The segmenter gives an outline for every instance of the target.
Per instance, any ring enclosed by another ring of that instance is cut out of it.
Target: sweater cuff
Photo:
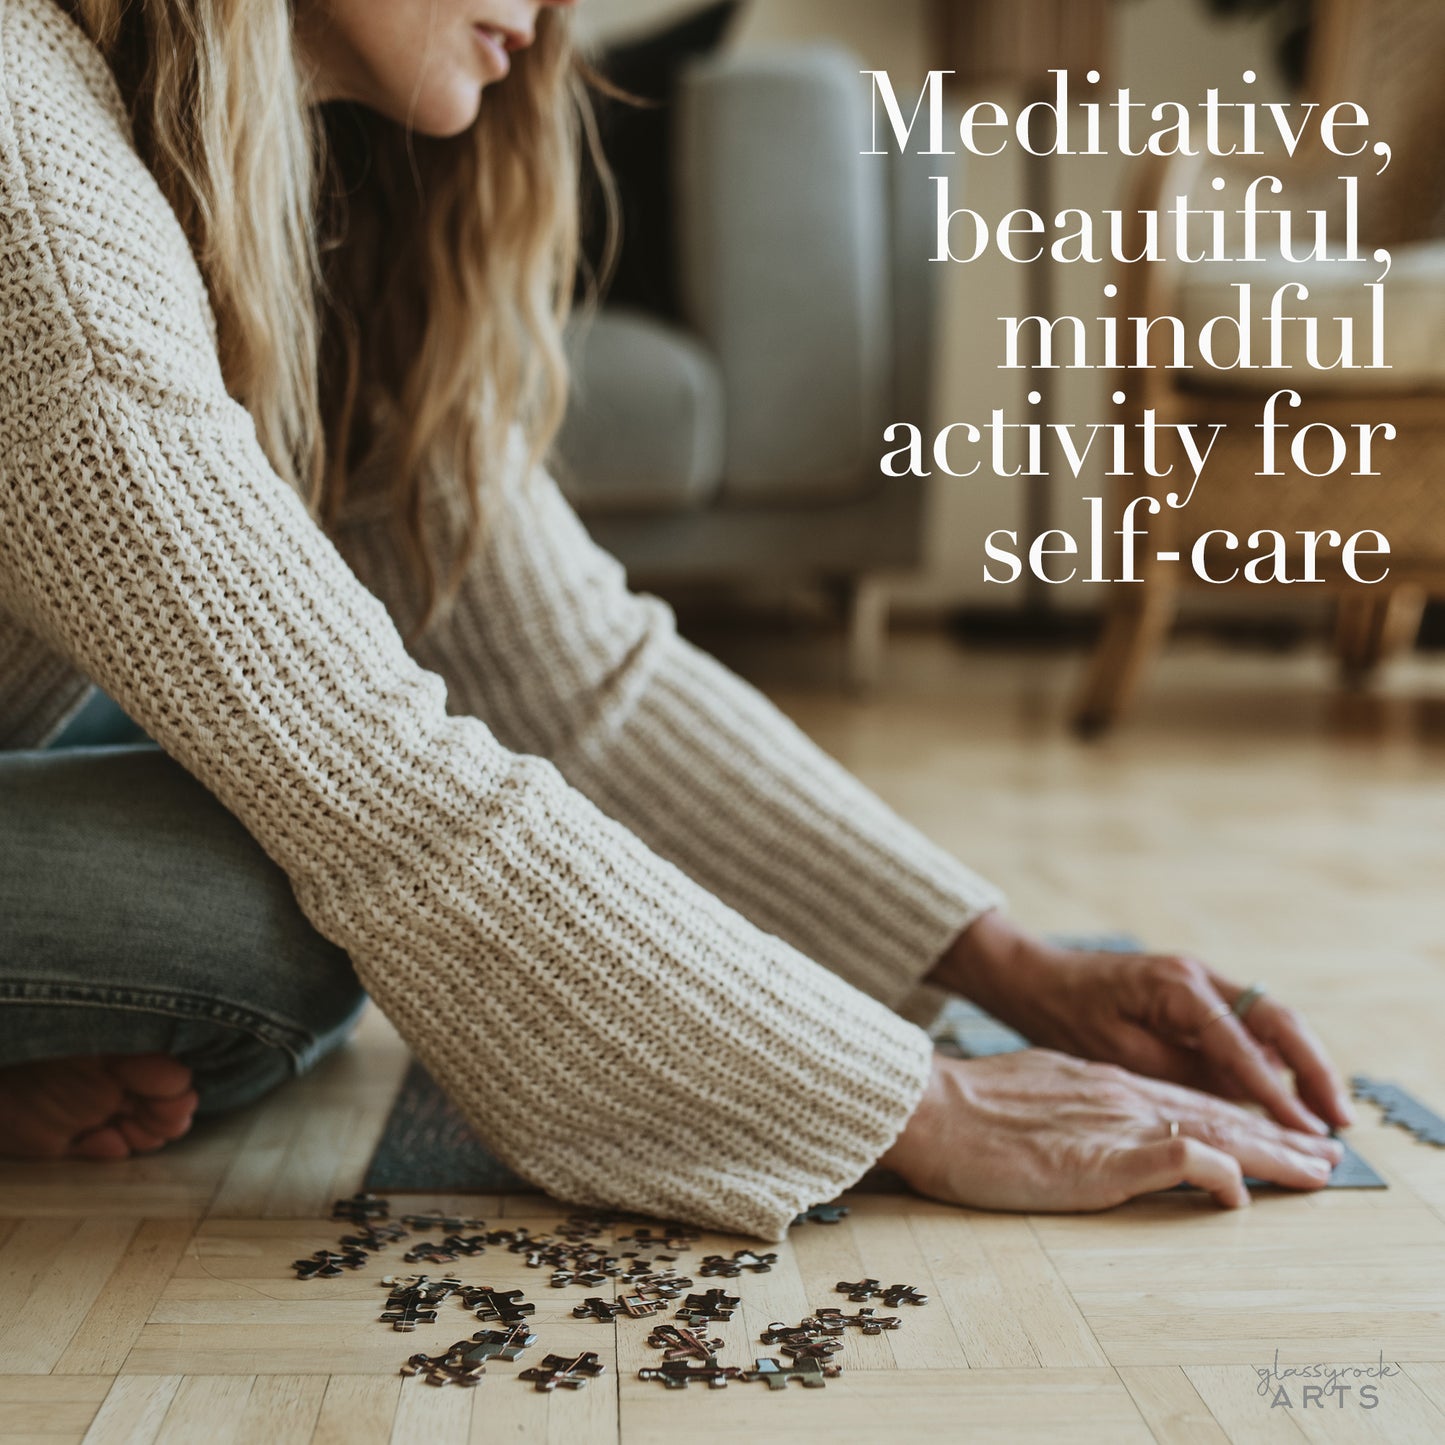
[[[932,1039],[923,1030],[896,1017],[889,1044],[895,1053],[887,1075],[878,1080],[887,1094],[866,1119],[860,1117],[852,1148],[838,1153],[803,1188],[777,1194],[772,1201],[761,1200],[753,1228],[757,1237],[770,1241],[782,1241],[797,1216],[816,1204],[829,1202],[856,1185],[894,1145],[916,1109],[929,1082],[935,1052]]]

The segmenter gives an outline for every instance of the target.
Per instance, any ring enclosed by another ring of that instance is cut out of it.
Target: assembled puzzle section
[[[1399,1085],[1374,1080],[1365,1075],[1356,1075],[1350,1080],[1355,1099],[1372,1103],[1381,1109],[1384,1123],[1402,1128],[1413,1135],[1418,1141],[1438,1147],[1445,1147],[1445,1119],[1416,1099]]]

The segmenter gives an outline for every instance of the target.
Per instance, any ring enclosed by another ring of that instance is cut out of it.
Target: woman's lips
[[[473,25],[473,32],[483,53],[487,58],[494,73],[493,80],[501,80],[510,73],[511,63],[505,32],[490,26]]]

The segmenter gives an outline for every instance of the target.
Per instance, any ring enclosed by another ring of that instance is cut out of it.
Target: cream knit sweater
[[[44,746],[99,683],[238,818],[288,876],[308,920],[349,954],[369,992],[506,1163],[563,1199],[651,1212],[778,1239],[795,1212],[850,1185],[892,1142],[919,1097],[931,1056],[926,1034],[894,1012],[957,933],[999,895],[893,813],[747,684],[677,635],[666,604],[628,590],[621,565],[594,546],[550,477],[515,465],[492,501],[491,537],[452,616],[408,654],[399,632],[416,604],[384,514],[361,507],[329,538],[268,464],[248,413],[224,389],[207,294],[182,230],[134,148],[120,97],[103,58],[51,0],[0,0],[0,749]]]

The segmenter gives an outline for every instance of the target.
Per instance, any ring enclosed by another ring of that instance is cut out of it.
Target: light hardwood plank
[[[406,1382],[400,1394],[391,1437],[393,1445],[410,1445],[417,1441],[427,1441],[431,1445],[468,1445],[472,1434],[473,1406],[478,1388],[434,1387],[417,1379]]]
[[[24,1249],[33,1238],[39,1246],[40,1272],[32,1276],[27,1293],[7,1296],[23,1303],[20,1312],[0,1329],[0,1368],[16,1373],[48,1373],[55,1369],[72,1337],[117,1267],[137,1229],[137,1220],[119,1216],[82,1219],[74,1224],[38,1225],[17,1230],[5,1247],[7,1251]]]
[[[1203,1401],[1187,1375],[1176,1366],[1158,1367],[1122,1367],[1117,1372],[1159,1445],[1229,1445],[1229,1438]]]
[[[0,1441],[29,1437],[46,1439],[52,1443],[60,1438],[79,1440],[89,1427],[111,1383],[91,1376],[43,1375],[0,1376]]]
[[[1007,1278],[1000,1275],[972,1225],[971,1217],[946,1205],[919,1200],[911,1205],[910,1224],[935,1280],[939,1282],[941,1307],[947,1311],[968,1364],[976,1368],[1028,1368],[1039,1362],[1016,1297]]]
[[[387,1445],[391,1438],[402,1378],[394,1372],[390,1374],[333,1376],[328,1380],[312,1439],[312,1445]]]
[[[239,1438],[240,1425],[254,1382],[250,1376],[228,1375],[188,1375],[182,1379],[155,1439],[156,1445],[194,1445],[198,1441],[205,1441],[207,1445],[233,1445]]]
[[[179,1376],[158,1376],[141,1378],[121,1376],[114,1381],[85,1436],[85,1445],[153,1445],[181,1382]]]
[[[176,1270],[194,1230],[191,1220],[144,1220],[128,1244],[125,1253],[83,1319],[56,1364],[56,1371],[80,1374],[115,1375],[119,1371],[149,1313]]]
[[[795,1385],[776,1391],[754,1384],[734,1385],[693,1399],[692,1390],[673,1392],[637,1380],[622,1382],[622,1438],[629,1445],[667,1445],[705,1430],[711,1437],[812,1445],[874,1445],[894,1438],[983,1441],[995,1445],[1028,1445],[1067,1440],[1072,1445],[1146,1445],[1153,1439],[1131,1398],[1112,1370],[1081,1368],[1052,1370],[854,1371],[829,1381],[823,1389],[807,1390]]]
[[[257,1376],[249,1394],[235,1434],[236,1445],[306,1445],[313,1439],[327,1385],[324,1377],[300,1375]]]

